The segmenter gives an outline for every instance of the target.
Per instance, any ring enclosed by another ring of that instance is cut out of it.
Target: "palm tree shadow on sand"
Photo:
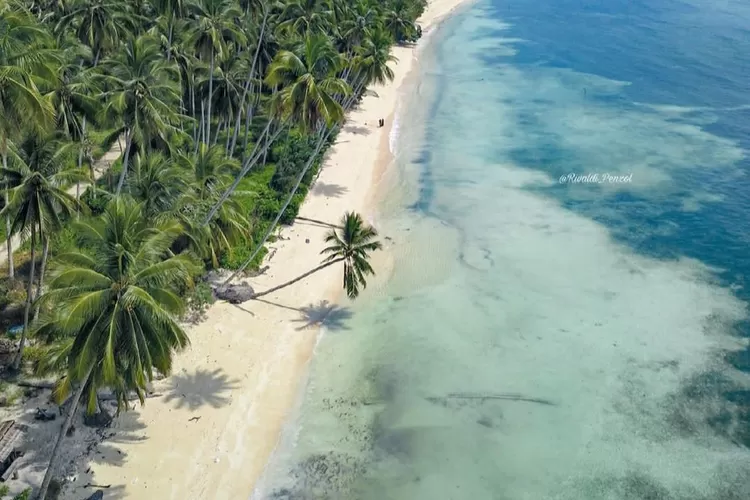
[[[347,188],[338,184],[327,183],[319,181],[315,183],[315,184],[312,190],[313,194],[318,196],[333,197],[339,197],[345,194],[348,190]]]
[[[227,394],[238,387],[237,381],[229,379],[220,367],[213,371],[199,369],[193,373],[181,372],[170,377],[168,391],[163,400],[169,403],[174,402],[177,409],[185,408],[194,411],[206,405],[217,408],[227,405],[231,402],[231,396]]]
[[[326,299],[316,304],[311,304],[298,309],[301,315],[300,319],[294,319],[295,322],[303,324],[295,329],[300,330],[317,326],[322,326],[332,331],[339,330],[348,330],[347,322],[351,319],[352,313],[349,308],[329,303]]]

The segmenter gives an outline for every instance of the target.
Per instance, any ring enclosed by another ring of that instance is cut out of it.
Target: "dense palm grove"
[[[187,301],[196,300],[196,283],[209,268],[244,269],[258,264],[277,224],[292,222],[327,146],[333,141],[348,109],[356,103],[368,84],[392,79],[390,48],[393,43],[416,40],[420,31],[414,23],[426,0],[1,0],[0,5],[0,140],[3,238],[8,251],[7,275],[2,296],[5,307],[17,302],[23,329],[13,368],[60,374],[56,397],[73,399],[38,497],[43,499],[55,469],[55,458],[80,399],[90,413],[98,410],[97,390],[111,388],[124,408],[130,393],[142,396],[155,372],[169,373],[174,351],[189,342],[179,322]],[[355,213],[344,216],[341,235],[329,234],[328,258],[319,268],[343,261],[346,292],[353,297],[370,272],[366,253],[378,248],[374,233]],[[122,156],[100,176],[94,174],[94,160],[116,145],[122,148]],[[24,347],[31,335],[41,347],[31,361],[24,357]]]

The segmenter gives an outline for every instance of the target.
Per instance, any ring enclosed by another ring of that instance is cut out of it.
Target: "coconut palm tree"
[[[128,178],[126,185],[126,191],[136,200],[142,204],[142,212],[147,218],[152,219],[158,218],[167,214],[174,208],[176,201],[188,186],[184,170],[177,165],[174,160],[159,153],[152,153],[146,156],[137,159],[133,174]]]
[[[282,90],[277,94],[274,106],[281,122],[292,123],[305,132],[317,134],[317,145],[307,164],[302,170],[296,184],[276,219],[271,225],[261,245],[265,243],[291,201],[305,174],[314,161],[323,145],[334,129],[334,125],[343,120],[344,111],[338,99],[348,94],[350,89],[346,82],[336,76],[342,61],[340,55],[333,46],[330,39],[324,35],[308,35],[304,41],[298,45],[295,52],[281,50],[270,67],[265,82],[272,87],[282,86]],[[254,161],[246,162],[235,181],[212,208],[206,220],[210,219],[236,188],[243,177],[260,157],[257,153]],[[267,140],[266,149],[270,146]]]
[[[126,42],[119,56],[104,63],[109,72],[105,77],[105,85],[110,89],[103,95],[106,102],[103,112],[105,116],[118,116],[121,126],[111,135],[115,137],[125,135],[125,148],[123,156],[122,168],[118,182],[116,194],[120,193],[126,179],[131,151],[134,141],[144,150],[153,138],[159,136],[165,144],[169,141],[165,137],[167,132],[175,130],[180,116],[175,110],[180,102],[180,94],[178,82],[179,73],[175,65],[166,61],[161,54],[157,40],[152,35],[144,35]]]
[[[340,224],[341,228],[340,232],[333,228],[326,236],[325,240],[329,245],[320,252],[327,256],[320,265],[301,275],[289,281],[259,293],[255,294],[253,299],[269,294],[298,282],[321,270],[340,263],[344,263],[343,276],[343,287],[350,299],[358,297],[360,290],[366,288],[366,276],[375,274],[369,262],[370,253],[382,248],[381,242],[377,241],[377,231],[365,223],[359,214],[347,212],[343,217]]]
[[[238,191],[214,214],[207,224],[203,224],[206,213],[233,179],[239,168],[238,161],[224,156],[221,146],[209,147],[201,143],[197,154],[182,157],[179,162],[182,166],[187,184],[187,189],[176,203],[175,212],[185,228],[185,234],[193,251],[207,261],[211,262],[214,267],[218,267],[220,255],[231,252],[233,248],[248,242],[250,238],[251,223],[242,212],[242,207],[237,198],[241,196],[248,196],[252,193]]]
[[[81,45],[77,45],[66,49],[66,60],[59,68],[59,76],[52,92],[52,102],[55,112],[55,129],[72,141],[79,141],[77,167],[82,170],[84,157],[88,157],[89,142],[86,135],[87,123],[95,122],[100,109],[100,102],[97,96],[99,92],[95,69],[83,67],[83,61],[86,56],[82,54]],[[76,182],[76,200],[80,199],[80,182]]]
[[[12,217],[12,232],[31,234],[31,248],[30,271],[27,286],[27,294],[24,315],[24,324],[18,351],[13,362],[14,369],[19,369],[29,325],[31,307],[35,298],[33,291],[36,267],[36,249],[37,235],[43,244],[43,258],[37,295],[41,290],[48,252],[49,234],[62,226],[62,219],[76,212],[77,202],[65,189],[70,183],[74,182],[84,175],[76,170],[67,169],[73,153],[72,143],[63,144],[50,137],[43,137],[32,135],[23,143],[21,148],[13,149],[8,166],[0,170],[0,175],[6,188],[10,189],[11,195],[9,203],[2,211]]]
[[[303,36],[319,33],[324,33],[326,29],[332,26],[330,22],[332,12],[328,9],[327,0],[291,0],[285,4],[281,17],[282,21],[277,26],[279,33],[288,37]]]
[[[175,25],[177,20],[184,16],[186,12],[186,3],[182,0],[151,0],[151,4],[154,8],[165,20],[167,27],[167,61],[170,61],[172,56],[172,44]]]
[[[44,99],[38,87],[40,83],[52,81],[55,75],[54,60],[55,54],[48,49],[51,40],[48,34],[27,11],[7,4],[0,8],[0,156],[2,160],[2,168],[6,169],[10,144],[13,139],[18,137],[21,130],[30,130],[40,131],[51,125],[54,111],[48,100]],[[12,246],[10,216],[6,220],[6,239],[8,258],[9,276],[12,281],[15,276]],[[4,203],[8,204],[8,196],[6,191]]]
[[[234,41],[242,43],[244,36],[237,23],[242,13],[237,5],[231,0],[200,0],[190,5],[191,14],[194,20],[193,33],[191,42],[196,52],[203,61],[209,60],[209,89],[207,98],[204,142],[210,145],[214,73],[216,58],[223,59],[226,54],[228,41]]]
[[[138,32],[138,26],[142,20],[132,9],[130,3],[117,0],[71,0],[67,13],[63,15],[54,30],[58,35],[69,30],[74,30],[77,38],[80,42],[90,48],[93,59],[92,64],[95,68],[104,56],[118,48],[121,41]]]
[[[187,254],[172,256],[168,250],[181,231],[181,226],[173,222],[154,225],[145,218],[138,203],[121,198],[114,198],[100,218],[73,223],[80,240],[80,251],[71,254],[61,255],[48,292],[40,299],[51,315],[43,319],[40,331],[73,339],[65,353],[66,374],[55,393],[61,400],[73,392],[71,403],[54,447],[38,497],[44,498],[57,465],[60,448],[85,390],[88,394],[88,410],[92,412],[96,404],[96,390],[104,386],[134,390],[143,401],[147,383],[151,380],[155,371],[167,375],[171,370],[174,352],[188,345],[188,339],[177,319],[185,307],[177,292],[190,286],[195,263]]]

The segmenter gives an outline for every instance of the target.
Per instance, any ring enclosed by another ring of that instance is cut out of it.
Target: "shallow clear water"
[[[331,315],[298,410],[256,497],[297,499],[718,500],[750,498],[750,357],[744,280],[749,271],[750,184],[745,150],[750,144],[750,4],[742,1],[611,0],[606,2],[483,0],[445,23],[420,58],[420,76],[400,113],[394,188],[377,221],[395,259],[392,276]],[[570,178],[595,173],[602,182],[570,182]],[[628,182],[608,183],[606,175],[624,176]]]

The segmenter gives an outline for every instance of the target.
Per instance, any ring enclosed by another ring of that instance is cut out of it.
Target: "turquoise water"
[[[393,274],[372,285],[357,303],[344,303],[330,317],[299,406],[256,497],[266,499],[733,500],[750,499],[750,331],[747,320],[750,210],[747,151],[750,141],[750,3],[739,1],[612,0],[607,2],[482,0],[442,25],[420,57],[419,79],[409,89],[399,115],[391,189],[376,220],[394,258]]]

